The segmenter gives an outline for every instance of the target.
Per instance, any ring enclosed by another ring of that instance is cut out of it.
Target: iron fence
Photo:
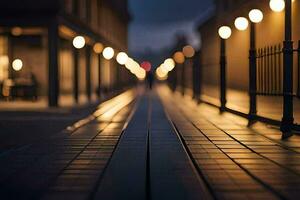
[[[256,60],[257,64],[257,89],[256,94],[259,95],[283,95],[283,85],[282,81],[283,65],[283,58],[282,60],[283,54],[282,47],[280,44],[278,45],[262,48],[257,50],[257,56]]]
[[[283,53],[282,44],[277,44],[279,45],[270,46],[258,49],[256,52],[257,74],[256,79],[257,77],[256,83],[257,81],[256,95],[277,96],[283,96]],[[298,43],[298,48],[294,49],[294,53],[297,57],[297,70],[298,72],[296,77],[297,83],[296,97],[300,97],[300,40]]]

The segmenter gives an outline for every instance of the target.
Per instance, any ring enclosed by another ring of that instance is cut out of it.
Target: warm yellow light
[[[23,32],[22,28],[20,27],[16,27],[12,28],[11,32],[13,36],[20,36]]]
[[[108,60],[112,59],[114,55],[114,51],[113,48],[109,47],[106,47],[103,51],[103,57]]]
[[[230,38],[232,32],[230,27],[226,26],[221,26],[223,27],[220,27],[218,31],[219,35],[222,39],[226,39]]]
[[[23,63],[21,59],[15,59],[12,63],[12,68],[16,71],[20,71],[23,67]]]
[[[172,71],[175,67],[175,61],[171,58],[169,58],[165,60],[163,65],[166,70],[168,71]]]
[[[236,18],[234,23],[236,28],[241,31],[243,31],[247,29],[249,24],[248,20],[244,17],[240,17]]]
[[[162,66],[160,66],[160,67],[156,69],[156,75],[159,81],[160,80],[166,80],[168,76],[168,72],[164,70]]]
[[[156,76],[159,81],[162,81],[167,80],[168,76],[168,74],[163,75],[161,74],[159,73],[161,72],[156,71]]]
[[[194,56],[195,55],[195,51],[193,47],[189,45],[185,46],[183,49],[183,53],[185,57],[190,58]]]
[[[73,46],[78,49],[80,49],[84,47],[85,45],[85,38],[82,36],[76,36],[73,40]]]
[[[128,55],[124,52],[120,52],[119,54],[118,52],[117,58],[116,58],[118,63],[121,65],[125,65],[128,59]]]
[[[103,44],[101,43],[96,43],[93,48],[94,52],[98,54],[102,53],[102,52],[104,48]]]
[[[285,1],[283,0],[270,0],[269,5],[271,9],[275,12],[280,12],[284,10],[285,6]]]
[[[126,64],[125,62],[125,66],[129,71],[131,69],[134,62],[135,61],[131,58],[128,58]]]
[[[183,53],[178,51],[179,52],[176,52],[173,57],[173,58],[175,61],[175,62],[179,64],[183,64],[185,61],[185,57]]]
[[[146,77],[146,71],[144,69],[140,68],[139,68],[135,74],[138,79],[140,80],[144,80]]]
[[[252,9],[249,13],[249,17],[251,22],[256,23],[260,23],[263,19],[263,14],[261,10],[257,9]]]

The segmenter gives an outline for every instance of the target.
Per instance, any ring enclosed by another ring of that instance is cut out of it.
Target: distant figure
[[[150,88],[151,91],[152,89],[154,78],[153,74],[150,70],[147,74],[146,80],[147,80],[149,88]]]

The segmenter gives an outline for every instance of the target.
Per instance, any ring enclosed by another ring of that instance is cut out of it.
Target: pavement
[[[89,115],[96,109],[100,102],[104,102],[117,94],[112,93],[105,96],[101,96],[101,99],[95,99],[94,97],[90,103],[82,103],[75,105],[67,104],[71,98],[64,96],[60,98],[68,101],[64,106],[57,108],[49,108],[45,99],[41,98],[36,102],[18,100],[10,102],[0,102],[0,152],[15,148],[38,141],[42,139],[45,139],[61,131],[71,124]]]
[[[40,199],[51,200],[70,199],[74,200],[93,199],[159,199],[261,199],[300,199],[300,137],[295,135],[286,140],[281,140],[281,134],[277,127],[272,127],[262,123],[257,123],[247,128],[247,120],[238,116],[227,113],[220,114],[217,108],[204,104],[199,105],[190,98],[171,92],[167,86],[159,85],[152,91],[146,91],[140,88],[133,90],[127,91],[99,105],[90,115],[67,126],[64,130],[54,134],[50,137],[33,142],[8,150],[3,150],[0,154],[0,199]]]
[[[267,96],[257,95],[257,114],[263,117],[269,118],[274,120],[281,121],[282,117],[283,109],[283,98],[280,96]],[[226,106],[231,109],[247,114],[249,113],[249,96],[247,91],[238,90],[230,88],[227,88],[227,102]],[[209,85],[203,85],[202,92],[203,93],[201,97],[203,100],[218,106],[220,106],[219,93],[219,88],[215,86]],[[294,97],[294,119],[296,124],[300,124],[300,98]]]

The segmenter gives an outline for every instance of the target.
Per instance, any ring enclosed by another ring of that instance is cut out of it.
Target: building
[[[39,99],[47,99],[48,105],[53,106],[64,105],[69,99],[72,102],[78,103],[92,99],[100,95],[100,92],[111,90],[121,86],[125,86],[129,81],[130,77],[127,71],[119,67],[114,59],[110,60],[106,60],[100,55],[104,47],[112,47],[116,52],[127,51],[127,29],[130,18],[127,5],[127,0],[46,0],[42,1],[34,0],[9,0],[11,1],[0,1],[0,81],[4,97],[13,93],[8,90],[6,85],[14,85],[17,80],[20,85],[27,83],[29,78],[33,79],[37,86],[34,90]],[[72,45],[73,39],[77,36],[83,36],[85,39],[85,46],[81,49],[77,49]],[[24,91],[20,90],[20,94],[15,95],[22,95]]]
[[[284,138],[291,136],[292,130],[299,130],[300,118],[300,26],[299,22],[300,16],[300,2],[296,0],[287,1],[281,0],[267,0],[263,1],[257,0],[250,1],[244,0],[215,0],[213,12],[203,15],[204,20],[199,23],[198,30],[201,36],[201,47],[192,60],[193,65],[188,66],[185,60],[183,67],[178,65],[175,73],[169,73],[169,82],[173,89],[180,89],[182,94],[192,93],[196,101],[205,102],[219,108],[221,112],[227,111],[239,115],[248,119],[248,124],[252,126],[256,120],[279,126]]]
[[[256,46],[258,50],[260,49],[277,47],[283,43],[284,39],[284,12],[274,12],[270,9],[268,0],[263,1],[257,0],[253,0],[249,1],[245,0],[215,0],[215,11],[211,15],[208,20],[200,24],[199,25],[198,29],[201,34],[202,48],[201,46],[202,56],[202,66],[206,69],[205,74],[204,81],[207,85],[218,86],[219,71],[218,67],[220,58],[220,38],[218,35],[218,28],[224,25],[230,26],[232,30],[232,35],[226,42],[227,66],[227,83],[229,88],[245,91],[248,90],[249,83],[248,64],[249,66],[250,31],[250,27],[243,31],[238,31],[234,26],[234,22],[237,17],[244,17],[248,18],[248,12],[252,9],[256,8],[262,10],[264,17],[262,22],[256,25]],[[298,42],[300,39],[300,26],[299,22],[300,16],[300,2],[296,0],[292,4],[293,10],[292,22],[293,32],[294,49],[298,48]],[[299,79],[296,75],[298,71],[298,65],[296,56],[295,54],[294,70],[295,74],[294,81],[294,93],[296,94],[298,89]]]

